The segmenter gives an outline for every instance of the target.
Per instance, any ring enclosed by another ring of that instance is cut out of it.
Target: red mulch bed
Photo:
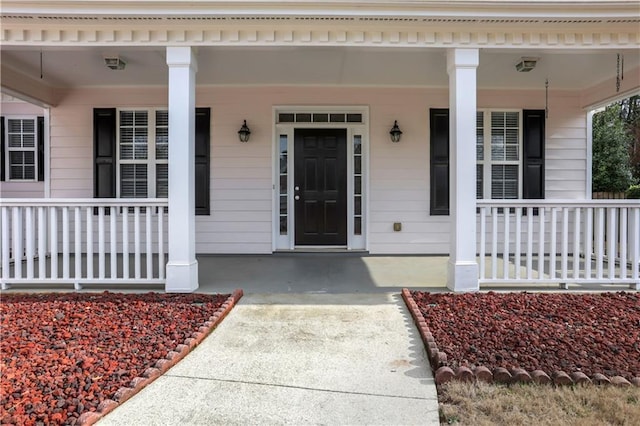
[[[82,412],[95,411],[102,400],[114,399],[115,393],[149,368],[197,331],[220,307],[229,295],[182,294],[178,295],[151,293],[141,294],[103,293],[34,294],[3,294],[0,301],[1,328],[0,333],[0,424],[75,424]]]
[[[439,350],[446,354],[448,366],[454,370],[460,366],[470,367],[484,366],[492,370],[500,366],[507,369],[520,368],[528,371],[541,370],[549,374],[558,370],[569,372],[580,371],[590,377],[597,372],[610,377],[618,375],[630,380],[635,376],[640,376],[640,294],[623,292],[591,294],[529,293],[500,293],[434,294],[425,292],[411,291],[412,296],[425,319]]]

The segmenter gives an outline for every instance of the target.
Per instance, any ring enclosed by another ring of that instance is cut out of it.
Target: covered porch
[[[404,1],[331,3],[312,8],[307,2],[244,4],[232,9],[218,2],[203,2],[197,10],[182,10],[179,1],[166,9],[135,1],[124,9],[110,1],[88,11],[84,2],[72,0],[43,11],[19,1],[3,2],[2,94],[38,107],[41,114],[31,113],[30,143],[3,147],[0,214],[1,286],[30,282],[71,285],[164,284],[167,291],[191,292],[210,279],[200,271],[202,255],[271,255],[277,261],[283,251],[297,257],[300,251],[338,251],[348,262],[351,255],[397,256],[401,266],[406,256],[443,255],[449,259],[444,272],[432,280],[455,291],[474,291],[493,284],[554,285],[610,283],[638,288],[639,224],[637,202],[591,201],[591,114],[598,106],[640,92],[640,38],[635,5],[623,2],[610,9],[607,2],[594,2],[577,11],[573,3],[533,1],[505,12],[502,2],[413,3]],[[312,160],[329,161],[320,176],[303,143],[313,145],[324,136],[335,147],[315,150]],[[303,184],[308,177],[327,186],[313,199]],[[20,124],[25,112],[3,101],[3,112]],[[325,235],[313,240],[299,237],[316,231]]]

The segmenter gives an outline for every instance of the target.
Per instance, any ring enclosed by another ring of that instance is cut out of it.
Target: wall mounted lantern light
[[[251,132],[247,124],[246,120],[244,120],[244,122],[242,126],[238,132],[239,140],[242,142],[248,142]]]
[[[400,129],[397,123],[397,119],[396,121],[395,119],[394,124],[389,133],[390,134],[390,138],[392,142],[396,143],[400,141],[402,133],[403,133]]]

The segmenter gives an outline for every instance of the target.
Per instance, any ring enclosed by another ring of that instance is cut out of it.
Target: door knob
[[[296,201],[300,199],[300,196],[299,195],[295,195],[294,198]]]

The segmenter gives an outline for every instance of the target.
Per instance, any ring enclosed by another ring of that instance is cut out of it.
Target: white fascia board
[[[575,1],[501,0],[486,1],[462,0],[434,1],[380,0],[357,1],[349,0],[342,1],[338,0],[318,2],[309,0],[271,1],[242,0],[230,1],[218,1],[202,0],[190,1],[187,8],[184,1],[168,0],[109,0],[24,1],[4,0],[2,8],[3,15],[20,14],[38,15],[135,16],[256,16],[358,16],[437,17],[512,18],[624,18],[639,17],[637,1],[599,0],[582,0],[578,8]]]

